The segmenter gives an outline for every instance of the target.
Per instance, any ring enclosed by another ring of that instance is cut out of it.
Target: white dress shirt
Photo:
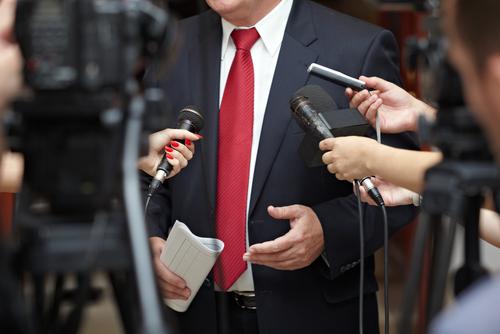
[[[246,236],[247,250],[249,245],[248,234],[248,212],[251,195],[254,172],[261,131],[270,90],[286,26],[293,2],[293,0],[280,0],[282,1],[254,26],[259,33],[260,37],[252,47],[251,52],[254,70],[254,102],[253,131],[248,189],[247,192],[247,221]],[[223,94],[230,69],[235,55],[236,49],[233,41],[230,35],[234,29],[248,29],[253,27],[237,27],[221,17],[223,33],[222,39],[219,106],[222,101]],[[228,291],[254,291],[254,286],[252,274],[251,264],[249,263],[247,268]]]

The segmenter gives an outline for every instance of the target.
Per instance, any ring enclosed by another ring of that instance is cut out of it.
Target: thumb
[[[378,77],[368,77],[362,76],[361,75],[360,80],[365,82],[367,86],[367,87],[378,90],[378,91],[383,92],[390,90],[393,86],[393,84],[389,82]]]
[[[303,210],[302,206],[298,205],[292,205],[290,206],[279,207],[269,206],[268,208],[268,212],[270,216],[276,219],[289,219],[289,220],[300,217],[303,213],[304,210]]]

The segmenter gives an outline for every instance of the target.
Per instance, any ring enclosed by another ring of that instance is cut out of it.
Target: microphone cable
[[[145,216],[147,214],[149,203],[152,197],[153,193],[149,192],[148,192],[145,203],[144,212]]]
[[[362,180],[355,180],[355,194],[357,198],[358,205],[360,240],[360,281],[359,310],[360,330],[360,334],[363,333],[362,323],[363,319],[363,309],[364,275],[364,226],[362,205],[360,197],[360,192],[359,188],[363,181],[363,187],[381,210],[383,218],[384,229],[383,233],[384,251],[384,321],[384,333],[389,334],[389,295],[388,286],[389,258],[388,254],[389,248],[388,236],[389,238],[388,219],[385,204],[382,197],[378,191],[376,192],[373,191],[374,188],[369,188],[366,183],[373,185],[371,182],[364,183],[369,178],[365,178]]]
[[[364,228],[363,213],[363,209],[360,197],[360,189],[359,191],[360,183],[358,180],[354,181],[354,188],[358,206],[359,226],[359,237],[360,241],[359,245],[360,255],[360,264],[359,287],[359,300],[358,304],[359,310],[358,309],[359,327],[359,334],[363,334],[363,328],[364,306]]]
[[[384,334],[389,334],[390,325],[389,324],[389,292],[388,288],[389,284],[388,280],[389,272],[389,236],[388,219],[385,204],[383,198],[380,193],[371,182],[370,177],[366,177],[361,180],[355,180],[355,193],[358,200],[358,207],[360,230],[360,261],[359,314],[360,329],[358,333],[363,334],[363,328],[364,276],[364,228],[362,204],[360,198],[360,193],[359,188],[362,183],[366,191],[382,212],[384,228],[383,234],[384,250],[383,260],[384,268]],[[376,134],[377,142],[381,145],[381,134],[379,113],[377,111],[376,116]],[[366,183],[366,185],[364,181],[370,181]],[[367,92],[371,95],[370,91]]]
[[[389,334],[389,312],[389,292],[388,288],[389,284],[389,243],[389,236],[388,219],[385,205],[382,196],[379,201],[372,197],[380,208],[382,212],[383,217],[384,229],[384,270],[384,334]],[[377,109],[375,117],[376,117],[376,135],[377,141],[380,145],[381,143],[380,115]],[[369,95],[372,95],[370,91],[368,89]]]
[[[384,227],[384,333],[389,334],[389,292],[388,288],[389,284],[388,280],[389,270],[389,257],[388,253],[389,247],[389,243],[388,238],[389,234],[388,227],[388,220],[385,205],[380,205],[381,210],[383,215]]]

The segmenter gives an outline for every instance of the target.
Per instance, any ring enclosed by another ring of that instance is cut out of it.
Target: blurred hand
[[[153,254],[153,262],[157,279],[162,296],[166,298],[187,300],[191,293],[190,289],[187,286],[185,281],[180,277],[169,270],[160,260],[160,256],[165,244],[165,240],[159,237],[150,237],[149,239]]]
[[[320,149],[327,152],[323,154],[322,160],[327,166],[328,171],[336,176],[340,180],[347,180],[351,181],[355,179],[360,179],[367,176],[374,175],[370,169],[371,161],[371,157],[375,150],[382,146],[374,140],[366,137],[350,136],[344,137],[331,138],[321,141],[319,145]]]
[[[303,268],[311,264],[322,252],[324,248],[324,238],[321,224],[317,216],[311,208],[300,205],[291,205],[293,206],[279,207],[268,206],[268,212],[274,219],[288,219],[290,223],[290,231],[284,235],[274,240],[252,245],[242,258],[246,261],[249,261],[253,263],[270,267],[280,270],[295,270]]]
[[[384,200],[385,206],[395,206],[408,205],[413,204],[413,196],[416,196],[417,194],[409,190],[384,181],[378,178],[371,178],[372,182],[378,189],[382,196]],[[370,197],[362,185],[359,187],[360,193],[360,197],[363,202],[376,206],[376,204]]]
[[[149,138],[149,154],[145,157],[139,159],[138,167],[145,172],[152,176],[156,174],[157,168],[165,154],[172,167],[172,172],[169,174],[168,179],[174,176],[187,166],[189,160],[191,160],[194,154],[195,150],[194,142],[200,139],[202,137],[184,130],[176,129],[166,129],[150,135]],[[186,140],[186,145],[181,143],[182,140]]]
[[[20,190],[22,182],[24,170],[24,160],[22,155],[18,153],[14,153],[6,151],[2,154],[0,154],[0,192],[16,193]]]
[[[16,0],[0,0],[0,111],[4,108],[15,95],[18,94],[22,84],[22,57],[18,46],[12,43],[12,36]]]
[[[15,15],[16,4],[16,0],[0,0],[0,47],[2,43],[10,43],[12,40],[13,30]]]
[[[394,84],[377,77],[367,77],[361,76],[360,79],[366,83],[366,86],[375,90],[370,93],[366,90],[359,92],[355,92],[349,88],[346,89],[346,95],[349,99],[351,108],[357,108],[362,113],[374,128],[376,124],[376,115],[378,110],[379,115],[381,131],[385,133],[398,133],[406,131],[416,131],[419,114],[424,113],[431,116],[435,113],[434,109],[423,102],[417,99],[403,89]]]

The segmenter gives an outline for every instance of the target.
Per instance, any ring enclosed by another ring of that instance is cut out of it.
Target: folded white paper
[[[170,232],[161,255],[160,260],[173,272],[185,280],[187,286],[191,291],[191,296],[186,300],[164,298],[164,302],[175,311],[182,312],[186,311],[214,264],[224,247],[224,243],[221,240],[213,238],[202,238],[194,235],[184,223],[176,221]]]

